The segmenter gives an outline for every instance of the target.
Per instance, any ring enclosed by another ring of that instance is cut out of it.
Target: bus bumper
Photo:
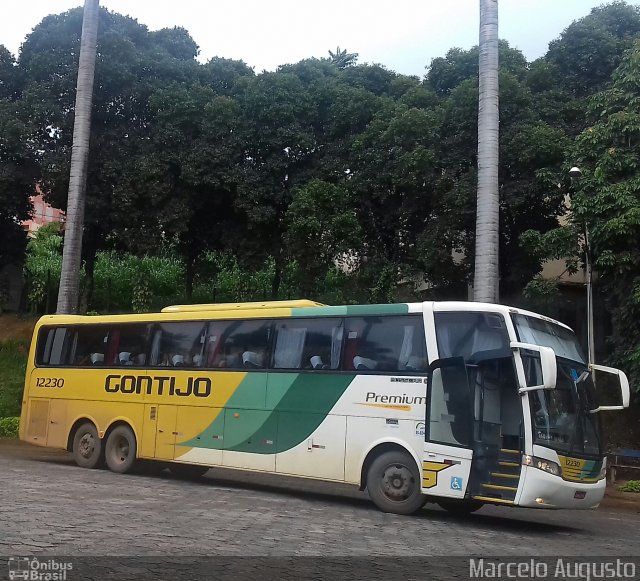
[[[596,509],[603,498],[606,486],[606,479],[603,478],[596,482],[583,483],[568,481],[539,469],[523,465],[521,477],[522,486],[519,499],[516,504],[523,507],[561,509]]]

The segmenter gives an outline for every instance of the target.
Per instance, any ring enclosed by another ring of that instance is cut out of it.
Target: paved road
[[[639,556],[640,503],[610,504],[589,512],[549,511],[487,507],[468,518],[457,518],[430,504],[417,516],[405,517],[380,513],[363,494],[345,486],[224,470],[213,470],[194,483],[174,479],[169,475],[118,475],[105,470],[87,470],[76,467],[67,453],[0,441],[0,555],[223,556],[396,556],[472,555],[485,556]]]

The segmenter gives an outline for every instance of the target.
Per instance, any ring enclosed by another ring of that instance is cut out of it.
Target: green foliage
[[[299,296],[299,290],[295,283],[298,276],[298,264],[294,261],[288,262],[282,270],[279,294],[275,296],[271,295],[272,283],[276,269],[275,259],[268,256],[261,265],[243,266],[236,256],[226,253],[207,252],[202,256],[199,271],[194,290],[194,301],[203,303],[255,301],[273,299],[291,299]]]
[[[0,437],[13,438],[18,438],[20,417],[6,417],[4,418],[0,418]]]
[[[557,71],[557,83],[564,85],[575,96],[585,96],[603,89],[609,81],[612,73],[620,63],[625,51],[631,48],[640,31],[640,9],[636,6],[632,6],[621,0],[609,4],[594,8],[588,16],[576,21],[567,28],[558,39],[550,43],[546,59]]]
[[[101,9],[83,251],[83,301],[90,312],[149,311],[170,303],[257,300],[306,296],[328,303],[465,298],[473,267],[477,173],[478,49],[454,49],[432,61],[425,80],[397,74],[381,65],[357,65],[355,54],[339,48],[324,59],[308,59],[257,74],[243,62],[217,57],[202,65],[195,60],[199,48],[183,28],[154,31],[130,18]],[[572,24],[541,59],[528,64],[520,51],[500,42],[500,260],[502,301],[553,308],[554,284],[533,279],[547,258],[568,258],[567,273],[575,272],[582,264],[583,224],[589,222],[601,284],[613,314],[615,360],[640,379],[639,330],[627,322],[640,319],[640,258],[633,242],[640,233],[638,158],[639,131],[637,50],[622,58],[640,32],[638,9],[617,1]],[[82,12],[80,8],[45,18],[28,37],[17,60],[0,47],[0,263],[21,256],[24,237],[13,220],[27,215],[26,197],[38,179],[51,202],[65,208]],[[45,229],[29,245],[25,262],[30,302],[38,311],[51,310],[59,274],[61,236]],[[573,191],[572,215],[564,222],[567,167],[582,165],[583,183]]]
[[[29,346],[28,341],[17,341],[13,340],[0,342],[0,418],[19,415],[20,411],[22,395],[25,378],[26,363]]]
[[[46,310],[52,301],[48,299],[52,293],[55,293],[59,283],[62,260],[62,248],[63,242],[60,223],[50,223],[37,230],[34,237],[27,244],[24,266],[24,270],[28,291],[28,300],[33,312]]]
[[[361,246],[362,238],[361,230],[348,190],[320,180],[313,180],[304,186],[295,190],[293,194],[293,199],[286,213],[287,227],[286,238],[290,255],[300,264],[305,264],[304,269],[300,269],[302,294],[307,297],[314,293],[316,283],[322,281],[322,277],[332,266],[340,264],[344,265],[356,255]]]
[[[183,302],[183,292],[184,266],[178,258],[169,254],[164,256],[148,256],[137,257],[129,254],[119,255],[114,252],[104,252],[97,255],[94,274],[95,286],[92,308],[101,312],[145,312],[158,309],[170,303]]]
[[[341,50],[338,45],[335,52],[329,51],[330,60],[337,68],[342,69],[356,64],[358,57],[358,53],[348,53],[346,49]]]
[[[640,493],[640,480],[631,480],[625,483],[625,485],[621,487],[619,487],[619,490],[623,492],[627,492]]]

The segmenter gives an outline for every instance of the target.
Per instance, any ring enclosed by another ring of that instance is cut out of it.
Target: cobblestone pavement
[[[218,556],[393,556],[466,555],[495,556],[639,556],[640,503],[605,505],[596,511],[540,511],[486,506],[469,518],[457,518],[429,504],[418,516],[407,517],[385,514],[377,510],[364,494],[346,486],[225,470],[213,470],[197,481],[180,481],[168,475],[118,475],[105,470],[89,470],[76,467],[67,453],[0,441],[0,555],[23,555]]]

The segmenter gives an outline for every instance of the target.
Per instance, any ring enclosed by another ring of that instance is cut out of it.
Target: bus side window
[[[123,324],[111,329],[109,340],[109,348],[106,356],[107,364],[118,366],[127,366],[142,367],[146,365],[149,346],[149,339],[151,332],[151,326],[148,324],[142,324],[134,323],[132,324]]]
[[[347,317],[347,339],[344,360],[344,369],[366,372],[376,371],[389,372],[412,373],[424,371],[427,366],[427,359],[423,319],[420,315],[393,315],[389,316],[361,317]]]
[[[68,359],[68,365],[81,366],[104,365],[105,355],[109,333],[109,327],[105,325],[92,324],[90,325],[78,325],[73,327],[73,339],[70,344],[70,351]]]
[[[190,368],[202,366],[207,324],[201,321],[186,321],[180,322],[161,323],[157,325],[153,334],[151,342],[150,359],[151,366],[161,366],[181,368]]]
[[[271,327],[271,321],[261,320],[241,320],[231,322],[220,340],[221,344],[218,348],[218,353],[214,362],[214,367],[230,369],[262,369],[268,367],[269,357],[269,346]]]
[[[273,369],[299,369],[318,370],[339,369],[343,323],[342,319],[318,317],[320,318],[287,319],[276,323],[275,330],[275,344],[272,365]]]
[[[224,335],[227,331],[232,323],[225,321],[210,321],[206,335],[204,357],[204,367],[211,368],[221,368],[225,367],[226,361],[222,348]]]
[[[38,338],[38,345],[36,353],[36,363],[39,365],[50,366],[65,365],[67,356],[71,340],[72,333],[69,328],[63,327],[58,327],[54,328],[48,327],[44,327],[39,331]]]

